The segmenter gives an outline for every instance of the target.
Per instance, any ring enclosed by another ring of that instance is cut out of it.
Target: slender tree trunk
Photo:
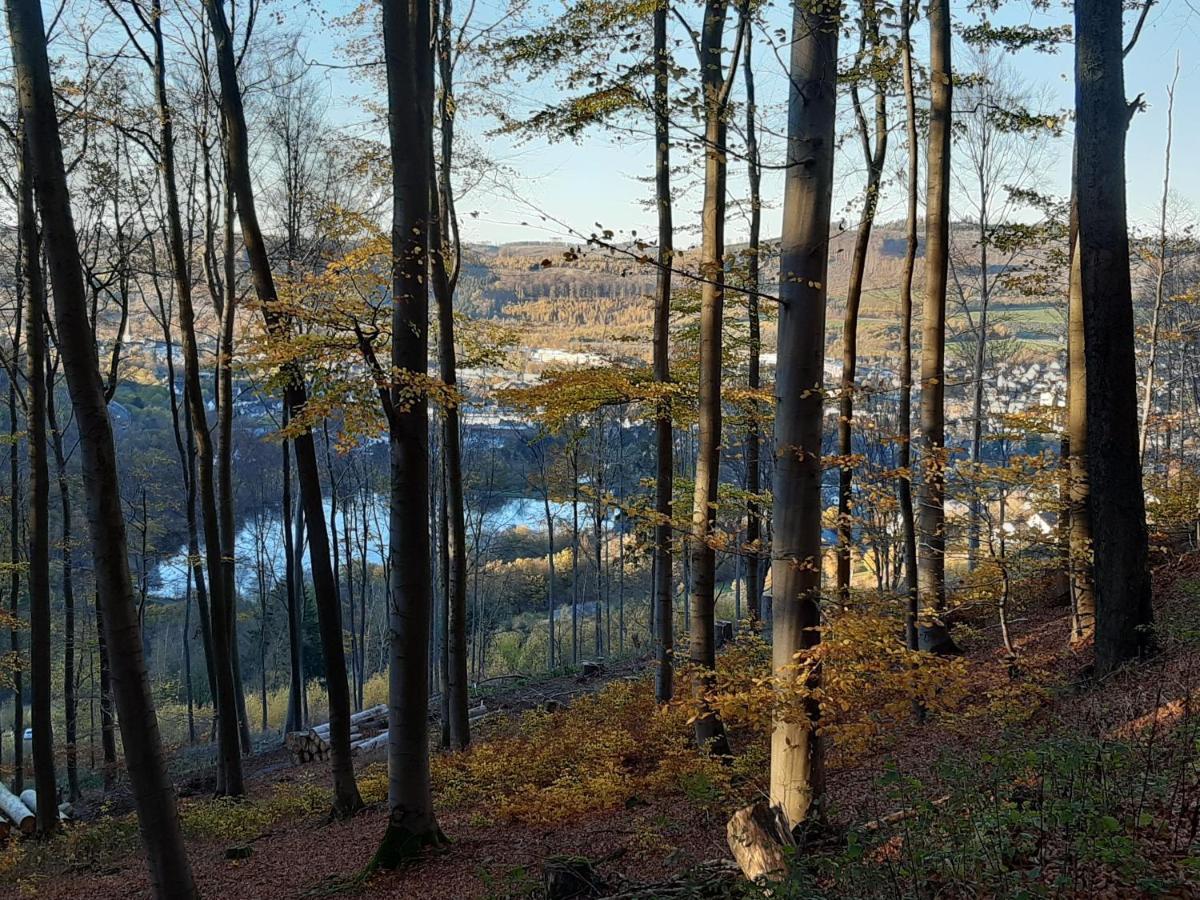
[[[554,670],[556,658],[556,641],[555,618],[556,609],[555,592],[556,577],[553,520],[547,491],[543,496],[544,513],[547,525],[548,551],[548,566],[547,599],[549,615],[549,630],[548,665],[549,670]]]
[[[1160,329],[1160,319],[1165,297],[1168,245],[1167,222],[1170,186],[1174,99],[1175,87],[1180,69],[1177,62],[1174,78],[1168,90],[1167,125],[1166,145],[1164,155],[1164,169],[1163,188],[1160,208],[1158,262],[1155,283],[1155,298],[1153,307],[1140,423],[1139,458],[1145,467],[1150,420],[1154,405],[1154,393]]]
[[[289,678],[288,712],[285,732],[303,729],[304,721],[303,710],[304,684],[302,648],[301,609],[303,590],[303,573],[297,571],[296,537],[292,499],[292,482],[289,443],[285,438],[281,443],[282,523],[285,559],[285,582],[288,616]],[[285,430],[288,422],[286,407],[283,414]]]
[[[232,190],[224,191],[224,294],[213,293],[214,308],[220,325],[216,370],[214,378],[217,413],[216,472],[217,476],[216,498],[221,547],[221,573],[224,597],[228,606],[229,641],[232,663],[239,738],[243,754],[250,754],[252,747],[241,662],[236,574],[236,535],[232,462],[232,428],[233,406],[232,366],[236,309],[236,249],[234,241],[234,205]]]
[[[161,23],[161,9],[156,1],[152,24],[155,49],[154,77],[159,119],[160,167],[166,205],[168,246],[179,309],[179,322],[184,362],[186,406],[191,418],[191,429],[197,448],[199,500],[202,513],[211,615],[213,683],[217,691],[213,696],[217,720],[219,759],[218,793],[239,797],[245,793],[239,748],[236,693],[232,658],[236,650],[230,643],[232,608],[222,571],[222,551],[214,479],[212,442],[207,420],[201,380],[190,270],[185,248],[175,166],[173,116],[166,91],[165,56]]]
[[[406,559],[430,559],[428,492],[429,422],[424,395],[415,403],[403,401],[407,384],[388,384],[391,482],[390,510],[389,619],[390,669],[388,826],[372,865],[391,869],[443,838],[433,810],[428,739],[428,635],[432,604],[429,567],[405,564]],[[393,194],[392,241],[393,268],[391,369],[402,379],[424,378],[428,359],[428,292],[427,265],[431,236],[430,206],[433,81],[430,5],[412,0],[384,0],[382,8],[384,50],[387,75]]]
[[[862,216],[857,230],[851,265],[843,330],[839,420],[839,465],[837,587],[843,609],[849,606],[852,575],[852,553],[854,530],[852,494],[854,465],[853,428],[858,324],[866,263],[877,206],[887,147],[886,85],[876,77],[873,142],[860,99],[857,81],[851,81],[850,91],[867,169],[867,180],[864,190]],[[863,5],[859,57],[872,72],[882,66],[878,15],[873,0],[865,0]]]
[[[984,418],[984,373],[986,364],[991,286],[989,276],[989,226],[987,192],[984,181],[986,175],[980,167],[980,207],[978,227],[980,286],[979,332],[976,343],[972,372],[972,414],[971,473],[973,484],[970,501],[968,547],[968,572],[977,569],[982,521],[981,479],[982,445]]]
[[[38,834],[48,835],[58,829],[59,820],[51,708],[52,682],[49,534],[49,476],[46,420],[47,384],[45,363],[46,349],[46,294],[43,280],[33,194],[33,165],[28,138],[22,133],[19,175],[19,221],[26,314],[27,428],[27,444],[29,459],[29,502],[27,522],[30,607],[30,666],[34,778],[37,797],[36,820]]]
[[[19,293],[14,325],[11,366],[8,370],[9,444],[9,581],[10,607],[13,623],[20,622],[21,575],[20,556],[22,510],[20,480],[20,442],[18,416],[18,398],[16,378],[20,366],[25,302],[24,273],[19,271],[17,277]],[[14,666],[11,676],[14,696],[13,719],[13,733],[14,747],[12,784],[14,793],[20,793],[24,788],[25,761],[24,746],[24,679],[21,628],[14,626],[10,631],[11,656]],[[18,254],[18,268],[23,269],[22,254]]]
[[[1070,530],[1069,535],[1072,610],[1071,643],[1080,643],[1093,637],[1095,624],[1095,598],[1092,565],[1091,511],[1088,473],[1087,372],[1083,299],[1080,278],[1075,193],[1072,198],[1068,302],[1068,416]]]
[[[579,528],[579,478],[578,455],[578,434],[572,437],[571,457],[572,471],[572,564],[571,568],[572,584],[572,665],[579,665],[579,603],[580,599],[579,574],[580,535]]]
[[[721,397],[725,261],[724,235],[726,198],[726,83],[722,55],[728,0],[707,0],[700,43],[701,87],[705,112],[705,167],[700,270],[704,280],[701,288],[698,421],[699,433],[695,473],[691,532],[690,661],[703,673],[715,667],[715,551],[712,543],[716,516],[722,420]],[[729,750],[722,723],[716,713],[705,706],[695,718],[695,741],[718,755],[727,755]]]
[[[182,634],[185,680],[185,692],[186,698],[189,744],[195,744],[197,737],[194,713],[194,697],[192,675],[191,650],[192,568],[188,565],[185,569],[185,614]]]
[[[78,426],[97,586],[109,646],[113,649],[113,677],[128,771],[155,892],[161,897],[188,898],[197,896],[180,830],[173,789],[166,776],[160,736],[145,667],[133,598],[114,444],[87,307],[79,250],[71,215],[40,3],[35,0],[6,0],[11,46],[31,155],[35,163],[35,185],[54,297],[58,337]]]
[[[653,336],[653,374],[660,391],[655,410],[656,449],[653,608],[656,627],[653,632],[657,665],[656,678],[656,698],[661,703],[669,702],[673,694],[673,654],[674,650],[672,529],[674,472],[670,356],[671,270],[674,262],[670,152],[670,114],[668,94],[671,60],[667,42],[667,21],[670,0],[660,0],[653,14],[654,43],[655,199],[657,211],[658,268],[655,298]]]
[[[917,650],[919,601],[915,518],[913,509],[911,436],[913,281],[918,244],[917,236],[919,144],[917,131],[911,33],[913,0],[901,0],[901,43],[908,159],[906,174],[906,246],[900,292],[900,358],[899,443],[898,466],[900,470],[897,487],[904,547],[905,591],[907,599],[906,630],[906,646],[911,650]]]
[[[946,458],[944,439],[945,357],[945,314],[949,251],[950,142],[951,138],[951,25],[949,0],[933,0],[929,7],[931,97],[927,162],[926,265],[921,372],[921,452],[922,472],[918,508],[918,577],[921,603],[924,609],[919,638],[923,649],[939,652],[951,651],[953,644],[940,617],[946,608],[944,503]]]
[[[431,186],[430,210],[432,219],[430,260],[433,288],[437,303],[439,368],[441,380],[453,392],[458,390],[453,301],[458,272],[458,249],[451,177],[454,142],[454,109],[452,59],[451,0],[438,0],[434,3],[438,69],[441,83],[438,101],[441,142],[441,169],[431,165]],[[448,402],[443,409],[443,449],[445,469],[445,505],[448,564],[446,587],[448,596],[447,641],[447,681],[445,689],[449,715],[449,746],[458,751],[470,744],[468,714],[466,581],[467,577],[466,534],[460,423],[457,401]]]
[[[1105,487],[1090,494],[1096,603],[1096,673],[1105,675],[1123,663],[1146,653],[1154,644],[1145,506],[1139,457],[1134,330],[1125,187],[1125,134],[1131,111],[1124,97],[1121,1],[1095,0],[1076,6],[1076,144],[1079,280],[1084,312],[1089,482]]]
[[[749,352],[747,385],[752,394],[761,387],[760,362],[762,348],[759,300],[761,261],[761,223],[762,215],[761,176],[755,84],[752,57],[753,40],[744,40],[743,77],[745,86],[747,175],[750,192],[750,211],[747,257],[747,307]],[[746,599],[750,621],[757,625],[761,616],[760,604],[763,587],[761,559],[762,549],[762,512],[758,498],[761,491],[761,418],[757,401],[753,399],[746,434],[746,467],[747,515],[745,565]]]
[[[73,803],[79,799],[80,793],[78,774],[78,698],[73,543],[73,511],[66,459],[54,395],[55,373],[57,368],[48,358],[46,363],[47,375],[46,404],[60,500],[62,577],[62,589],[64,609],[64,656],[65,752],[68,783],[68,800]]]
[[[820,641],[822,391],[823,377],[828,245],[835,146],[837,55],[840,3],[815,6],[797,2],[793,15],[788,125],[788,145],[781,243],[781,270],[776,387],[773,562],[773,669],[777,676],[786,678],[797,657]],[[770,797],[793,827],[809,818],[820,818],[824,781],[823,751],[817,729],[819,704],[809,702],[807,722],[776,717],[771,742]],[[817,688],[816,672],[808,685]]]
[[[293,439],[302,504],[309,535],[309,552],[328,687],[330,738],[334,784],[334,813],[339,816],[350,816],[363,806],[355,781],[350,750],[350,702],[342,638],[341,615],[332,568],[315,444],[310,426],[304,426]],[[243,240],[255,288],[269,333],[280,340],[286,337],[290,328],[275,306],[277,296],[262,231],[259,225],[249,165],[248,135],[231,36],[222,3],[217,0],[204,0],[216,49],[226,130],[229,180],[236,199]],[[293,419],[302,414],[308,400],[302,373],[289,369],[283,399]],[[427,558],[427,554],[416,554],[418,559]],[[416,545],[405,547],[411,553]]]
[[[602,624],[603,582],[603,494],[602,465],[603,418],[602,411],[597,414],[596,431],[596,449],[594,459],[592,486],[594,492],[593,505],[593,549],[596,574],[595,587],[596,591],[594,615],[595,631],[594,649],[597,659],[605,654],[605,645]]]
[[[97,587],[94,599],[98,640],[98,657],[102,756],[103,764],[103,789],[106,794],[113,788],[117,766],[114,707],[114,696],[108,639],[100,594]]]

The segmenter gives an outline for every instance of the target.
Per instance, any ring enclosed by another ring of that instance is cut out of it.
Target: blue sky
[[[495,123],[465,111],[458,127],[487,155],[494,171],[507,173],[502,183],[462,185],[463,235],[471,241],[572,240],[571,230],[587,233],[599,223],[620,233],[635,229],[644,236],[653,232],[653,212],[645,207],[653,148],[651,142],[594,131],[577,143],[551,143],[539,139],[521,142],[488,133]],[[1182,205],[1200,214],[1200,169],[1193,161],[1200,144],[1200,53],[1200,5],[1193,9],[1192,0],[1163,0],[1153,7],[1140,41],[1126,61],[1126,90],[1129,97],[1143,93],[1148,109],[1134,118],[1128,137],[1127,167],[1130,217],[1135,226],[1149,227],[1156,219],[1162,186],[1166,114],[1166,90],[1179,57],[1180,71],[1175,103],[1175,158],[1171,189]],[[1072,50],[1069,45],[1053,56],[1026,51],[1009,58],[1010,65],[1027,84],[1046,90],[1051,108],[1068,109],[1073,101]],[[759,103],[768,127],[780,132],[785,125],[786,77],[770,48],[760,43],[756,48]],[[1051,147],[1031,188],[1063,196],[1068,190],[1070,137],[1069,132]],[[863,177],[856,143],[838,158],[834,216],[852,225],[847,206],[859,192]],[[340,62],[335,36],[313,18],[304,28],[298,18],[288,23],[304,29],[309,58]],[[1069,21],[1069,10],[1057,9],[1046,14],[1034,12],[1025,0],[1010,0],[1000,13],[1000,20],[1042,25]],[[359,122],[349,98],[365,92],[342,71],[331,71],[327,77],[342,122]],[[769,172],[764,176],[765,235],[776,235],[782,194],[779,174]],[[693,189],[677,201],[676,223],[683,231],[676,244],[687,245],[693,238],[686,231],[695,222],[699,196]],[[506,104],[532,106],[551,93],[548,83],[509,85]],[[904,193],[896,188],[885,191],[879,212],[882,220],[902,218]],[[504,9],[503,0],[483,0],[477,5],[476,22],[489,23]],[[778,3],[767,10],[768,29],[787,24],[791,15],[786,3]],[[737,160],[731,162],[730,195],[739,198],[747,189]],[[744,238],[745,224],[735,209],[728,223],[729,240]],[[890,171],[902,165],[902,133],[893,132]],[[764,136],[764,158],[777,157],[783,148],[779,137]],[[917,57],[925,57],[923,21],[917,24]],[[965,2],[954,0],[958,21],[971,21]],[[892,103],[893,125],[901,126],[899,102]],[[540,9],[561,9],[560,0],[551,0]],[[540,221],[541,211],[563,224]],[[327,13],[348,2],[340,0],[327,6]],[[1134,16],[1127,15],[1127,32]]]

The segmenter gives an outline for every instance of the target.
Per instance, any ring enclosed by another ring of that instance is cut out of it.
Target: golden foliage
[[[550,824],[603,810],[617,809],[641,797],[671,795],[694,796],[700,784],[715,797],[728,788],[731,774],[694,747],[684,707],[658,707],[648,679],[631,682],[615,682],[595,694],[576,699],[568,709],[555,712],[533,711],[500,727],[500,731],[461,754],[435,756],[433,763],[434,790],[439,802],[453,808],[471,808],[484,821]]]
[[[766,734],[773,720],[806,721],[812,701],[820,705],[820,730],[843,764],[884,747],[896,726],[911,722],[915,705],[931,715],[958,710],[970,693],[969,663],[963,659],[910,651],[904,646],[896,620],[882,613],[868,612],[840,613],[822,628],[822,641],[813,649],[796,655],[794,665],[772,674],[769,647],[759,636],[744,632],[717,660],[716,678],[700,696],[728,725],[747,727]],[[690,678],[694,689],[700,682],[694,677]]]

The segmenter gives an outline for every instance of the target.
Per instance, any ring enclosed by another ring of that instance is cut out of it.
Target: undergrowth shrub
[[[973,691],[970,663],[963,658],[908,651],[902,642],[895,619],[884,614],[855,612],[836,615],[822,630],[822,640],[814,649],[797,654],[793,665],[776,674],[771,671],[771,647],[758,635],[746,630],[718,657],[715,677],[701,691],[702,674],[688,668],[681,674],[685,686],[679,695],[700,697],[728,726],[744,728],[765,737],[774,718],[805,722],[811,701],[820,703],[820,732],[830,738],[835,764],[845,764],[883,748],[897,732],[896,726],[912,723],[916,707],[923,709],[927,717],[959,710]]]
[[[487,740],[460,754],[434,756],[433,765],[434,790],[439,803],[451,808],[470,808],[481,821],[551,824],[601,810],[616,809],[647,796],[683,796],[698,802],[721,799],[730,788],[731,770],[694,749],[687,709],[677,706],[663,708],[656,704],[649,679],[614,683],[595,694],[577,698],[568,709],[555,712],[532,711],[504,725]]]

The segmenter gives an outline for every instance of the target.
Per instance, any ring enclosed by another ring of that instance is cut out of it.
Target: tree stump
[[[795,851],[795,840],[780,809],[760,801],[736,812],[727,824],[727,840],[731,851],[741,870],[748,880],[756,883],[779,880],[787,875],[790,862],[789,858]]]
[[[605,671],[605,667],[602,661],[595,660],[593,661],[584,661],[581,665],[581,673],[579,681],[584,681],[601,676]]]
[[[581,857],[566,857],[561,856],[548,858],[543,864],[544,887],[546,900],[582,900],[601,896],[603,883],[589,860]]]
[[[715,646],[719,648],[730,642],[734,639],[734,622],[726,620],[717,620],[715,623]]]

